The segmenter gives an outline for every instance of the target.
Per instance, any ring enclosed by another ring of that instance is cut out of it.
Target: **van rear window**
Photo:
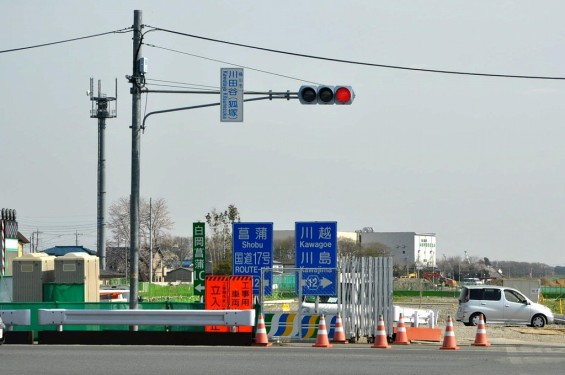
[[[470,289],[470,299],[473,300],[484,300],[497,301],[501,299],[501,293],[500,289],[482,288],[478,288],[480,289]]]

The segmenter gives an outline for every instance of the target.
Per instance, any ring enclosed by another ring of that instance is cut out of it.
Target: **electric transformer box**
[[[13,259],[13,302],[43,302],[43,284],[53,282],[54,278],[54,261],[55,257],[42,253],[30,253]]]
[[[84,294],[85,302],[99,302],[99,260],[97,256],[81,253],[69,253],[55,259],[55,278],[54,282],[57,284],[84,284]]]

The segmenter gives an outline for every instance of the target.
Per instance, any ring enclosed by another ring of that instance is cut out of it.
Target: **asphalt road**
[[[78,346],[10,345],[0,346],[0,375],[27,375],[31,374],[62,375],[121,374],[125,375],[154,374],[164,375],[187,374],[360,374],[454,374],[460,375],[495,374],[499,375],[544,374],[558,374],[565,368],[565,346],[536,346],[514,345],[483,347],[466,346],[458,350],[439,350],[437,345],[430,346],[422,345],[394,346],[390,349],[373,349],[368,345],[353,344],[335,346],[331,348],[312,348],[310,344],[293,344],[286,346],[259,347],[129,346]]]

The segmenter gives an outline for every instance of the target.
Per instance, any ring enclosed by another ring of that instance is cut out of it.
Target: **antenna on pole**
[[[106,118],[113,118],[117,117],[117,77],[116,80],[116,97],[108,97],[102,93],[101,85],[101,81],[98,79],[98,94],[94,97],[94,87],[93,78],[90,78],[90,89],[87,93],[90,97],[92,105],[90,118],[98,118],[98,167],[97,190],[97,253],[100,260],[100,270],[106,270],[105,227],[105,138]],[[77,245],[78,243],[78,234],[77,236]]]

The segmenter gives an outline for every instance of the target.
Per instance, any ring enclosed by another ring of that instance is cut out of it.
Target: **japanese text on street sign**
[[[267,268],[272,269],[273,239],[273,223],[233,223],[233,275],[249,275],[253,276],[253,293],[258,296],[261,283],[261,268]],[[272,294],[272,271],[263,272],[263,278],[262,283],[264,287],[264,293],[268,295]]]
[[[243,111],[244,77],[243,68],[221,68],[220,113],[221,111],[221,122],[243,122]]]
[[[307,269],[302,272],[301,282],[302,295],[336,295],[337,241],[337,222],[295,222],[296,258],[296,263],[297,267]]]
[[[206,264],[205,259],[205,223],[193,223],[193,261],[194,283],[194,294],[202,297],[205,286],[205,268]]]

